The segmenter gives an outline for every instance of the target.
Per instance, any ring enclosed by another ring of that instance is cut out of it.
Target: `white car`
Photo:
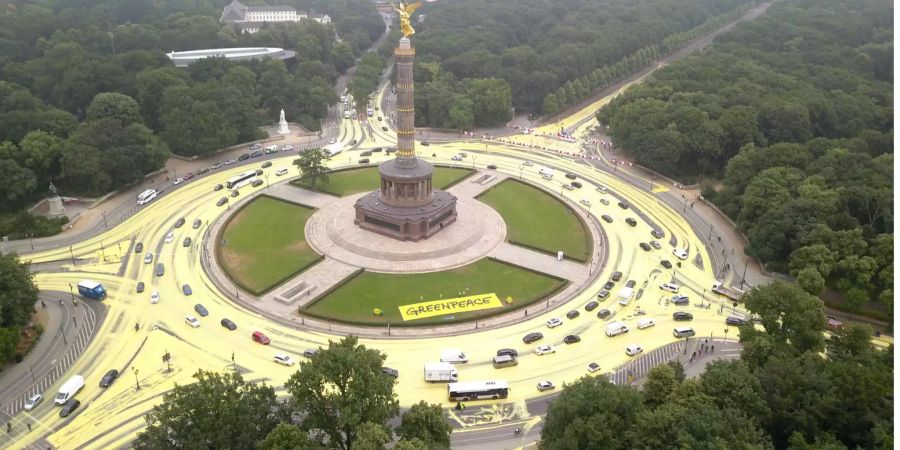
[[[551,345],[542,345],[535,348],[535,353],[538,355],[543,355],[548,354],[555,353],[556,349]]]
[[[637,328],[641,330],[649,328],[655,326],[655,321],[651,318],[644,318],[637,321]]]
[[[178,185],[185,181],[184,180],[184,179],[180,177],[175,180],[174,180],[173,184],[176,185]]]
[[[196,328],[200,326],[200,324],[199,320],[195,317],[191,315],[186,315],[185,318],[185,322],[191,326],[191,327]]]
[[[609,201],[607,199],[603,198],[602,198],[599,200],[601,204],[605,205],[609,205]]]
[[[165,243],[169,243],[173,242],[174,238],[174,232],[169,232],[165,237]]]
[[[586,199],[582,199],[581,201],[580,199],[580,203],[585,206],[590,207],[591,207],[591,203],[590,200]]]
[[[144,259],[144,263],[147,264],[149,264],[153,262],[153,253],[151,252],[147,252],[145,255]]]
[[[329,144],[335,144],[337,142],[336,139],[333,138],[329,140]]]
[[[541,381],[537,383],[537,389],[542,392],[544,391],[551,390],[555,389],[555,387],[551,381],[547,380],[543,381]]]
[[[32,411],[36,406],[42,402],[43,398],[41,394],[35,394],[26,400],[23,408],[27,411]]]
[[[562,185],[562,188],[568,190],[574,190],[574,186],[573,186],[570,184],[567,183]]]
[[[524,161],[522,164],[525,166],[530,166],[528,167],[535,165],[530,161]],[[549,383],[549,381],[546,382]]]
[[[450,158],[454,161],[462,161],[462,159],[461,157],[457,155],[454,155]]]
[[[282,151],[292,151],[294,150],[293,146],[289,145],[286,145],[282,147]]]
[[[284,175],[288,173],[288,169],[286,168],[280,168],[275,172],[276,176],[280,176]]]
[[[151,295],[151,299],[150,300],[151,304],[156,304],[158,303],[160,299],[160,295],[158,290],[154,290]]]
[[[233,159],[230,159],[226,161],[224,163],[225,166],[233,164],[237,161]]]
[[[600,370],[600,365],[595,362],[593,362],[588,365],[588,371],[591,373],[593,373]]]
[[[287,366],[292,366],[295,364],[295,360],[290,356],[286,354],[282,353],[278,353],[274,355],[274,361],[280,364]]]
[[[599,185],[596,189],[597,192],[605,193],[607,192],[607,188],[603,185]]]
[[[688,253],[685,249],[679,248],[677,248],[673,250],[673,255],[682,260],[686,260],[688,257]]]
[[[562,325],[563,322],[558,318],[552,318],[546,322],[547,327],[550,328],[554,328],[558,326]]]
[[[643,352],[643,348],[639,345],[633,344],[626,347],[626,354],[629,356],[635,356]]]

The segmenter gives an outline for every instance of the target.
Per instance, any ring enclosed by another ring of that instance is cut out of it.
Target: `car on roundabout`
[[[602,288],[607,290],[611,290],[614,288],[615,284],[613,281],[607,281]]]
[[[601,216],[602,220],[603,220],[608,223],[612,223],[613,221],[612,217],[608,215],[603,215]]]
[[[134,252],[137,253],[141,253],[143,250],[143,243],[138,242],[135,246]]]
[[[174,234],[173,232],[169,232],[165,237],[165,243],[169,243],[173,242],[174,238]]]
[[[625,221],[629,226],[634,227],[638,224],[637,223],[635,219],[631,218],[626,218]]]
[[[610,294],[610,291],[607,289],[602,289],[598,292],[597,296],[598,298],[603,299],[607,298]]]
[[[216,205],[220,207],[226,204],[228,200],[227,199],[226,197],[221,197],[216,203]]]
[[[623,274],[619,271],[614,271],[611,276],[611,280],[617,282],[620,280]]]
[[[152,304],[156,304],[158,303],[160,299],[160,295],[158,290],[154,290],[151,295],[150,303]]]
[[[556,351],[555,347],[551,345],[543,345],[536,347],[534,351],[536,355],[541,356],[543,355],[555,353]]]
[[[295,360],[291,356],[284,353],[276,353],[273,358],[276,363],[287,366],[292,366],[295,364]]]
[[[542,392],[555,389],[555,387],[552,382],[548,380],[544,380],[537,383],[537,390],[541,392]]]
[[[572,190],[576,189],[570,184],[567,183],[562,185],[562,188],[568,190]]]
[[[62,418],[68,417],[70,415],[81,405],[80,401],[75,399],[70,399],[65,402],[60,410],[59,415]]]
[[[629,205],[625,202],[618,202],[618,206],[622,209],[628,209],[629,207]]]
[[[199,303],[194,306],[194,310],[201,316],[205,317],[209,314],[208,311],[202,304]]]
[[[552,329],[553,328],[560,326],[563,322],[558,318],[550,318],[546,323],[547,327]]]
[[[580,337],[576,335],[566,335],[564,339],[564,343],[567,344],[572,344],[577,343],[581,341]]]
[[[689,303],[689,297],[684,295],[676,294],[671,297],[670,301],[672,304],[679,305],[688,305]]]
[[[185,284],[182,286],[182,290],[184,294],[184,295],[188,296],[192,295],[192,290],[189,284]]]
[[[581,188],[583,187],[582,183],[577,181],[574,181],[570,183],[574,188]]]
[[[590,373],[594,373],[600,370],[600,366],[597,362],[592,362],[588,364],[588,372]]]
[[[606,206],[610,205],[609,204],[609,201],[607,200],[608,199],[602,198],[598,201],[602,204]]]
[[[232,191],[230,195],[232,198],[237,197],[240,195],[240,192],[236,189]]]
[[[651,249],[650,245],[646,243],[642,242],[639,245],[640,248],[645,251],[650,251]]]
[[[119,375],[119,371],[115,369],[111,369],[102,377],[99,383],[99,387],[103,388],[107,388],[117,379]]]
[[[202,224],[202,221],[199,219],[195,219],[192,224],[192,228],[194,229],[198,229]]]
[[[661,260],[660,263],[663,267],[667,269],[671,269],[672,267],[672,263],[667,260]]]
[[[635,356],[643,352],[643,350],[642,346],[635,344],[633,344],[626,347],[626,354],[629,356]]]
[[[140,293],[144,292],[145,288],[145,283],[143,282],[138,282],[136,288],[136,293]]]
[[[260,179],[257,179],[253,181],[251,185],[253,187],[257,187],[261,186],[264,182],[264,181]]]
[[[568,319],[572,319],[577,318],[580,314],[580,312],[576,310],[570,310],[566,315],[566,316]]]
[[[587,303],[585,307],[585,310],[589,312],[593,311],[595,309],[599,306],[599,302],[595,301],[590,301],[592,302]]]
[[[690,321],[693,319],[693,315],[687,312],[679,311],[673,313],[673,320],[678,321]]]
[[[535,342],[539,340],[543,339],[543,334],[539,332],[533,332],[526,334],[523,338],[523,342],[527,344]]]
[[[651,234],[654,238],[659,239],[663,238],[665,233],[660,230],[654,229],[652,231],[651,229]]]
[[[254,331],[251,336],[252,340],[263,345],[269,345],[271,342],[270,338],[263,333],[259,331]]]
[[[264,161],[266,162],[262,163],[261,168],[267,168],[272,166],[272,162],[270,161]]]
[[[519,357],[518,356],[518,351],[514,349],[510,348],[503,348],[505,349],[501,349],[496,352],[496,356],[509,356],[515,358]]]
[[[485,167],[490,170],[496,170],[497,168],[497,166],[493,164],[490,164]]]
[[[187,236],[183,241],[183,247],[190,247],[192,242],[192,241],[191,237]]]
[[[661,249],[661,244],[656,240],[651,240],[649,244],[654,248],[658,250]]]
[[[223,318],[220,322],[221,325],[227,329],[231,331],[233,331],[237,329],[237,327],[235,323],[231,320],[227,318]]]
[[[611,315],[611,311],[605,308],[598,311],[597,316],[598,318],[602,319],[606,319],[610,317]]]
[[[214,187],[214,192],[217,191],[221,190],[225,187],[221,184],[216,184]]]
[[[319,353],[318,349],[305,349],[303,352],[303,356],[307,358],[312,358],[318,354]]]
[[[282,176],[287,174],[288,173],[288,169],[286,168],[280,168],[275,172],[276,176]]]
[[[185,220],[184,218],[180,218],[175,222],[174,227],[175,228],[179,228],[184,225],[186,221]]]
[[[685,260],[688,258],[688,253],[686,249],[681,248],[677,248],[673,250],[674,257],[675,255],[678,259]]]
[[[530,167],[534,165],[533,162],[527,160],[523,162],[522,165]]]
[[[578,202],[587,207],[591,207],[591,203],[589,199],[583,199]]]
[[[199,320],[195,317],[191,315],[186,315],[185,318],[185,322],[189,325],[194,328],[199,328],[200,324]]]
[[[40,394],[34,394],[25,401],[24,406],[25,411],[31,411],[35,409],[42,401],[44,397]]]

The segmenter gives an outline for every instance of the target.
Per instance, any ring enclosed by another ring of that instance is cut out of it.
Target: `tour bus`
[[[138,205],[143,205],[150,202],[152,200],[158,195],[158,191],[154,189],[147,189],[138,195],[137,202]]]
[[[226,187],[229,189],[239,189],[239,188],[249,184],[256,180],[257,175],[255,171],[248,171],[230,178],[226,181]]]
[[[448,395],[450,401],[464,401],[484,399],[499,399],[508,397],[509,389],[507,382],[502,380],[496,380],[494,381],[462,382],[450,383],[448,386]]]

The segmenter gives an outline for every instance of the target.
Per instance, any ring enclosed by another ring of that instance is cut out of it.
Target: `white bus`
[[[502,380],[496,380],[494,381],[464,382],[450,383],[448,386],[448,395],[450,401],[464,401],[484,399],[499,399],[508,397],[509,389],[507,382]]]
[[[255,180],[257,176],[255,171],[250,171],[235,176],[228,179],[225,186],[229,189],[237,189],[251,183]]]
[[[154,189],[147,189],[137,196],[137,205],[143,205],[155,199],[159,192]]]

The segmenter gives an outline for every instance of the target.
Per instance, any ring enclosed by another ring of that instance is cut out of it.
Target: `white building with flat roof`
[[[283,22],[298,22],[305,19],[314,20],[323,24],[331,23],[331,18],[327,15],[314,15],[308,16],[306,12],[299,11],[290,6],[248,6],[241,3],[237,0],[233,1],[224,7],[220,21],[224,23],[232,23],[239,27],[242,33],[257,33],[264,23]]]
[[[173,62],[176,67],[186,67],[198,60],[211,57],[223,57],[230,60],[238,60],[236,61],[269,58],[282,60],[292,58],[296,56],[296,52],[279,48],[255,47],[249,48],[224,48],[196,50],[166,53]]]

